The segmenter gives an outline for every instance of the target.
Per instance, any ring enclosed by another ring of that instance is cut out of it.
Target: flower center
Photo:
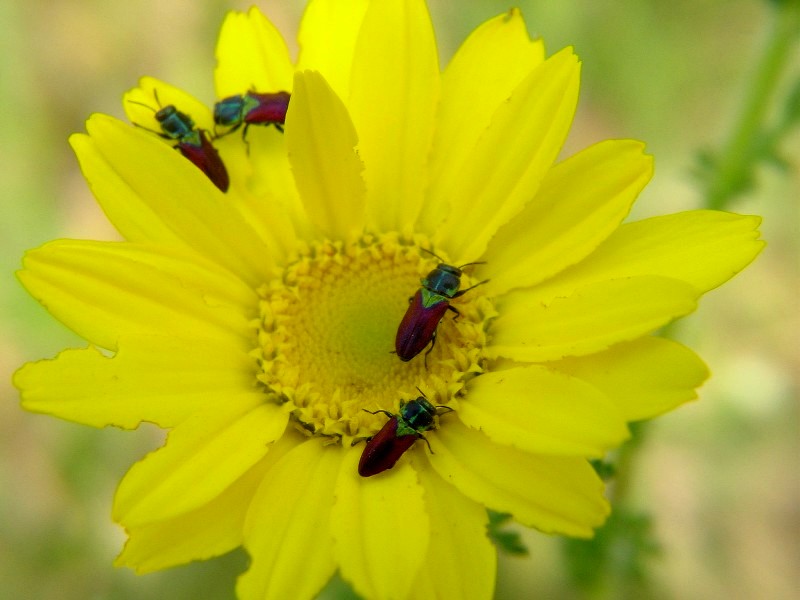
[[[478,287],[453,301],[461,316],[448,311],[437,330],[436,344],[426,361],[423,353],[406,363],[394,353],[394,341],[399,325],[422,278],[437,266],[437,261],[418,249],[431,247],[425,239],[404,240],[393,234],[377,236],[365,236],[351,244],[324,242],[313,245],[295,262],[287,266],[282,277],[262,286],[256,355],[261,368],[257,379],[276,400],[287,404],[299,426],[308,434],[328,436],[348,445],[353,439],[374,435],[386,421],[386,416],[367,413],[381,409],[396,413],[401,399],[417,398],[419,387],[434,405],[448,405],[472,375],[481,372],[488,321],[497,313]],[[461,290],[477,283],[467,274],[461,275]]]

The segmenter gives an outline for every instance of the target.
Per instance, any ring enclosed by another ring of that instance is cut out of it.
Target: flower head
[[[756,218],[711,211],[690,212],[621,224],[653,171],[640,142],[610,139],[558,162],[577,102],[580,64],[569,47],[546,58],[541,40],[531,40],[517,10],[488,21],[472,33],[441,72],[429,16],[422,0],[341,3],[313,0],[303,19],[296,65],[277,31],[256,9],[227,16],[218,44],[217,96],[226,103],[224,119],[180,90],[148,77],[125,96],[124,107],[136,127],[96,114],[71,141],[93,193],[126,242],[55,241],[27,254],[20,279],[32,295],[91,344],[24,367],[14,377],[26,408],[95,426],[136,427],[145,420],[170,430],[166,444],[133,467],[120,484],[112,513],[130,537],[117,563],[145,572],[223,553],[243,544],[253,561],[237,586],[240,598],[312,598],[337,569],[366,598],[446,597],[489,598],[493,588],[496,555],[485,533],[487,506],[545,532],[588,537],[609,513],[601,481],[588,463],[628,438],[627,422],[653,417],[695,397],[707,369],[689,349],[651,333],[694,309],[698,298],[742,269],[760,251]],[[397,464],[379,462],[376,476],[358,476],[366,439],[378,434]],[[226,187],[198,163],[208,158],[202,139],[214,144],[231,182]],[[170,106],[191,118],[178,137],[167,134],[158,111]],[[243,118],[266,98],[270,119]],[[423,336],[408,353],[402,339]]]

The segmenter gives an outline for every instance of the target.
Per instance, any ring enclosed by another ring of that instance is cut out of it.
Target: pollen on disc
[[[398,327],[421,280],[436,264],[436,260],[418,249],[426,244],[403,242],[396,236],[369,236],[352,244],[324,243],[313,246],[294,263],[288,266],[282,278],[258,290],[261,296],[257,356],[261,371],[257,380],[274,396],[287,404],[305,432],[343,439],[372,435],[383,421],[365,410],[396,410],[400,399],[417,395],[416,388],[423,386],[434,391],[440,403],[459,390],[468,374],[478,371],[475,364],[481,357],[475,345],[484,338],[484,321],[479,303],[460,302],[458,323],[448,317],[428,358],[404,362],[394,353],[394,342]]]

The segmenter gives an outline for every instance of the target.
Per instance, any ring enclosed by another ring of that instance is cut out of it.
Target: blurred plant
[[[591,540],[564,539],[564,547],[569,574],[576,587],[585,594],[597,597],[611,597],[619,599],[652,597],[652,586],[648,574],[648,561],[660,554],[660,547],[652,530],[652,518],[646,512],[617,506],[606,523]]]
[[[501,513],[489,510],[487,512],[489,517],[488,528],[488,534],[493,543],[501,550],[512,555],[523,556],[528,554],[528,549],[522,541],[519,531],[504,529],[512,520],[512,515],[507,513]]]
[[[800,0],[771,0],[773,24],[761,58],[750,82],[744,88],[744,101],[738,119],[723,147],[715,151],[703,150],[698,155],[697,173],[705,194],[705,208],[723,210],[734,198],[753,189],[756,169],[764,162],[786,170],[789,164],[780,154],[780,144],[800,121],[800,74],[797,63],[790,60],[800,36]],[[776,100],[781,84],[788,79],[789,83],[785,98]],[[770,119],[767,114],[776,106],[775,117]],[[787,74],[787,67],[795,72]]]
[[[768,0],[772,13],[772,27],[751,82],[744,84],[744,99],[738,120],[734,123],[727,142],[717,150],[699,151],[696,173],[703,195],[703,207],[723,211],[737,198],[755,187],[755,172],[763,164],[770,164],[787,172],[793,164],[781,155],[781,144],[800,121],[800,74],[797,62],[792,62],[800,36],[800,0]],[[635,477],[636,456],[646,440],[648,423],[640,422],[631,425],[632,438],[618,450],[616,458],[592,463],[599,475],[613,484],[610,494],[614,509],[609,519],[590,540],[564,539],[563,548],[569,577],[586,598],[646,598],[654,596],[647,567],[648,562],[659,555],[660,545],[652,529],[652,519],[648,512],[633,507],[629,497],[630,483]],[[674,337],[677,323],[671,323],[660,332],[666,337]],[[776,97],[787,81],[785,97]]]

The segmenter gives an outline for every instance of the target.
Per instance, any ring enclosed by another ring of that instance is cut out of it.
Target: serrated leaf
[[[613,462],[609,462],[601,459],[590,460],[590,463],[598,475],[603,481],[607,481],[613,478],[616,474],[616,466]]]
[[[519,531],[509,531],[502,528],[511,522],[511,515],[506,513],[501,513],[490,510],[488,510],[489,523],[487,528],[489,537],[498,548],[509,554],[520,556],[528,554],[528,549],[522,541]]]

